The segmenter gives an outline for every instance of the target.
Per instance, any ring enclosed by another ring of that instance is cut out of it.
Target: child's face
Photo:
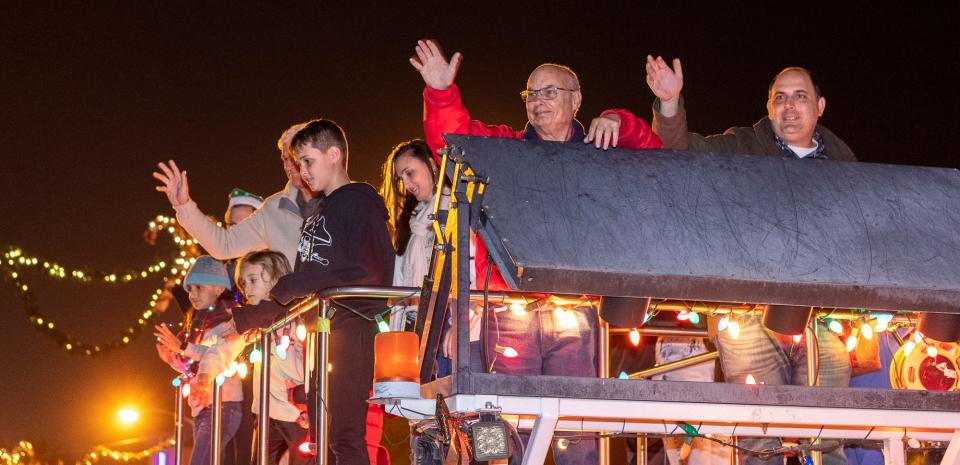
[[[215,286],[203,284],[191,284],[186,287],[189,294],[189,299],[194,308],[198,310],[205,310],[215,305],[220,294],[222,294],[225,289],[221,286]]]
[[[315,192],[329,194],[326,189],[330,184],[336,170],[340,165],[339,148],[332,146],[325,152],[321,151],[312,145],[309,144],[297,151],[297,159],[300,169],[300,174],[303,181],[311,190]]]
[[[262,265],[249,263],[242,263],[240,270],[240,282],[245,296],[249,304],[255,305],[259,303],[263,300],[269,300],[269,293],[276,281],[269,274],[264,272]]]

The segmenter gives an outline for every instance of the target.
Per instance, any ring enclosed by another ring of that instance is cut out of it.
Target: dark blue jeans
[[[716,345],[720,353],[721,366],[727,383],[744,383],[748,374],[753,376],[757,383],[772,385],[807,385],[806,340],[796,344],[788,337],[779,336],[763,327],[759,316],[739,317],[740,333],[736,339],[727,331],[720,331],[716,339]],[[849,385],[851,369],[847,352],[843,343],[836,334],[829,331],[823,324],[817,323],[815,327],[819,350],[819,367],[818,386],[845,387]],[[779,447],[780,443],[777,438],[741,438],[740,445],[753,450]],[[823,454],[823,465],[847,465],[842,447],[830,453]],[[749,454],[744,461],[744,465],[782,465],[783,455],[774,456],[765,461]]]
[[[544,375],[598,377],[597,352],[597,339],[598,318],[596,309],[589,307],[581,307],[557,310],[551,305],[545,305],[541,311],[528,312],[518,315],[509,310],[497,312],[491,322],[487,342],[487,354],[492,366],[491,372],[521,375]],[[571,436],[566,450],[559,450],[556,439],[552,444],[554,462],[558,465],[586,465],[598,463],[597,439],[584,437],[590,433],[555,433],[556,438]],[[516,350],[518,355],[512,359],[496,352],[496,346],[509,347]],[[529,434],[521,433],[524,442],[528,442]]]
[[[209,465],[211,461],[212,431],[212,408],[206,407],[194,419],[194,444],[191,456],[190,465]],[[221,443],[221,461],[223,457],[223,450],[236,433],[241,421],[242,411],[242,402],[222,402]]]

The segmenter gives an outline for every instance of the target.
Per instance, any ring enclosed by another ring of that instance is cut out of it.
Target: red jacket
[[[517,131],[506,125],[489,125],[477,120],[471,120],[468,110],[464,106],[457,86],[453,83],[448,89],[438,90],[426,86],[423,92],[424,106],[424,128],[426,141],[437,158],[437,151],[445,145],[442,135],[446,133],[475,135],[508,138],[525,138],[527,131]],[[620,118],[621,123],[617,147],[629,149],[654,149],[663,147],[661,140],[651,129],[647,122],[637,117],[627,110],[619,109],[604,110],[600,115],[615,114]],[[476,274],[476,286],[483,289],[488,264],[486,247],[482,241],[478,240],[475,260]],[[491,271],[489,290],[510,290],[495,266]]]

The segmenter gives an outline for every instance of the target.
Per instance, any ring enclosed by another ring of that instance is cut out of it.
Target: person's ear
[[[581,105],[582,101],[582,94],[580,90],[578,90],[572,93],[573,103],[573,114],[576,115]]]
[[[333,163],[342,163],[343,157],[343,153],[338,146],[333,145],[326,151],[325,156],[330,157],[330,161]]]
[[[825,97],[819,97],[817,102],[818,108],[818,117],[822,117],[825,110],[826,104],[826,102]]]

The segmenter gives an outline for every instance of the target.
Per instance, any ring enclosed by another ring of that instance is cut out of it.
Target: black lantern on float
[[[651,298],[602,296],[600,301],[599,308],[599,315],[601,319],[614,326],[629,328],[634,328],[642,326],[646,321]]]
[[[786,335],[793,335],[802,334],[807,326],[813,311],[812,307],[784,305],[768,305],[763,314],[762,323],[764,327],[778,333]]]
[[[923,335],[935,340],[942,342],[960,342],[960,314],[949,314],[920,312],[919,321],[917,328]]]

